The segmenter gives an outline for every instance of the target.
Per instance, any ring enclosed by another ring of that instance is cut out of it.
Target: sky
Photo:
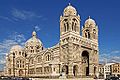
[[[37,33],[38,38],[42,41],[43,45],[47,48],[52,46],[58,43],[59,41],[60,35],[60,31],[59,21],[60,17],[63,13],[64,8],[65,8],[70,2],[72,6],[76,8],[77,11],[81,18],[81,22],[80,26],[82,27],[83,26],[86,19],[88,19],[88,16],[92,16],[90,17],[95,20],[97,25],[98,25],[99,31],[99,56],[100,62],[104,62],[106,60],[109,62],[120,62],[120,34],[119,36],[120,32],[120,4],[119,6],[120,0],[0,0],[0,70],[2,70],[5,64],[5,56],[9,51],[10,47],[14,45],[14,44],[18,44],[24,46],[24,44],[30,37],[31,39],[31,34],[34,29]]]

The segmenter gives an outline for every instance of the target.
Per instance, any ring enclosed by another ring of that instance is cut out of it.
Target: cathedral
[[[70,3],[64,10],[62,15],[60,17],[60,37],[59,44],[58,42],[55,46],[48,48],[43,47],[43,45],[41,41],[37,36],[37,34],[34,30],[32,33],[32,37],[26,41],[24,47],[19,46],[21,45],[16,45],[12,46],[9,52],[6,56],[6,64],[5,75],[8,76],[26,77],[30,77],[49,78],[58,78],[64,74],[65,77],[68,78],[73,78],[89,77],[93,77],[97,76],[98,72],[99,56],[98,37],[98,27],[95,21],[89,17],[88,18],[80,30],[80,22],[81,21],[80,16],[77,12],[77,11]]]

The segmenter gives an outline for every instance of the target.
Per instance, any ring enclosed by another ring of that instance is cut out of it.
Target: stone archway
[[[84,71],[84,75],[87,76],[89,76],[89,53],[87,51],[83,51],[82,54],[82,66]]]
[[[68,66],[66,65],[65,64],[62,68],[62,72],[66,74],[67,76],[68,74]]]
[[[23,76],[24,72],[23,74],[23,70],[20,69],[19,72],[19,76]]]
[[[74,76],[77,76],[78,71],[78,67],[79,66],[75,65],[73,67],[73,72]]]

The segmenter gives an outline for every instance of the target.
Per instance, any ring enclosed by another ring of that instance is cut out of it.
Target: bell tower
[[[66,68],[68,71],[68,73],[65,73],[70,77],[72,77],[74,75],[73,72],[73,66],[74,56],[72,55],[76,55],[79,48],[78,48],[80,44],[79,45],[80,33],[80,17],[77,13],[76,9],[69,3],[69,5],[65,8],[62,16],[60,16],[60,52],[61,50],[60,55],[61,55],[60,57],[60,61],[64,63],[62,64],[67,67]]]
[[[60,37],[61,37],[66,34],[72,32],[72,33],[80,35],[80,17],[81,16],[77,15],[77,13],[76,9],[72,6],[71,6],[70,2],[69,5],[64,9],[63,16],[60,16]]]
[[[91,19],[90,15],[89,18],[86,20],[84,25],[82,29],[82,36],[89,39],[96,41],[98,41],[98,26],[97,26],[95,21],[92,19]]]

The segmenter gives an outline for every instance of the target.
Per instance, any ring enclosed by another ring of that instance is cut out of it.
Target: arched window
[[[68,31],[69,29],[69,24],[66,18],[63,23],[64,25],[64,32]]]
[[[87,33],[85,31],[85,38],[87,38]]]
[[[49,61],[49,55],[47,55],[46,58],[47,61]]]
[[[51,56],[52,55],[48,54],[46,56],[46,61],[50,61],[51,60]]]
[[[40,55],[37,59],[37,62],[40,63],[42,59],[41,59]]]
[[[76,33],[76,26],[77,24],[75,22],[74,30]]]
[[[32,50],[33,48],[33,46],[29,46],[31,47]]]
[[[21,59],[17,59],[19,60],[16,60],[16,68],[24,68],[25,66],[25,61]]]
[[[34,60],[33,57],[30,61],[31,64],[34,64]]]
[[[19,63],[21,69],[21,59],[20,61],[20,65]]]
[[[69,23],[67,21],[67,31],[69,31]]]
[[[66,32],[66,24],[64,22],[64,32]]]
[[[16,63],[16,67],[19,68],[19,61],[17,59]]]
[[[32,58],[32,63],[33,65],[34,61]]]
[[[22,56],[25,56],[25,54],[26,53],[22,52]]]
[[[73,19],[72,24],[72,31],[75,31],[76,33],[77,27],[77,20],[75,19]]]
[[[93,39],[96,39],[96,31],[97,30],[93,29]]]
[[[88,32],[88,39],[90,39],[90,32]]]
[[[85,32],[85,37],[89,39],[90,39],[90,32],[91,31],[87,30]]]
[[[72,32],[74,29],[74,22],[72,22]]]
[[[42,51],[44,49],[42,46]]]
[[[16,68],[24,68],[25,64],[25,62],[21,59],[20,59],[16,61]]]
[[[37,49],[41,48],[39,47],[41,46],[36,46]]]
[[[19,52],[19,55],[21,55],[21,52]]]
[[[25,66],[24,67],[25,62],[23,60],[22,65],[23,69]]]

